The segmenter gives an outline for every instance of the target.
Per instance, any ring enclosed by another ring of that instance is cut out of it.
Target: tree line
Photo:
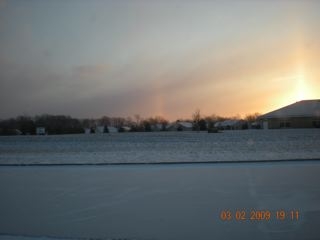
[[[32,135],[36,134],[36,127],[44,127],[47,134],[76,134],[84,133],[85,128],[94,129],[98,126],[112,126],[117,128],[121,132],[127,127],[133,132],[149,132],[154,130],[154,126],[158,126],[158,131],[165,131],[170,122],[166,119],[160,116],[144,118],[137,114],[132,117],[122,118],[124,117],[110,117],[106,116],[96,119],[91,118],[79,119],[64,115],[56,115],[45,114],[32,117],[23,115],[15,118],[0,120],[0,135]],[[202,116],[198,108],[192,115],[191,119],[180,119],[175,122],[181,121],[192,122],[193,130],[198,131],[202,131],[214,128],[214,123],[228,119],[241,119],[237,116],[230,118],[223,117],[216,115],[206,116]],[[245,116],[245,120],[249,122],[255,122],[259,115],[260,114],[257,113]]]
[[[159,130],[165,130],[165,128],[169,123],[169,121],[160,116],[143,119],[138,115],[126,118],[120,117],[110,117],[106,116],[96,119],[91,118],[81,119],[73,118],[69,116],[61,115],[54,115],[45,114],[33,117],[27,116],[19,116],[15,118],[0,120],[0,135],[35,135],[37,127],[44,127],[47,134],[77,134],[84,133],[85,128],[94,129],[98,126],[113,126],[121,131],[125,127],[129,127],[131,131],[135,132],[142,131],[152,131],[152,126],[159,124],[163,128]]]
[[[33,117],[27,116],[19,116],[15,118],[12,118],[0,121],[0,135],[15,135],[19,134],[26,135],[32,135],[36,134],[36,127],[45,127],[47,134],[65,134],[82,133],[84,132],[83,127],[80,120],[73,118],[69,116],[59,115],[51,115],[45,114],[38,116]]]

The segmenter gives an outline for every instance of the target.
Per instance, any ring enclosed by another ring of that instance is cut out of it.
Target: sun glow
[[[295,93],[296,101],[307,100],[314,99],[318,98],[316,89],[317,87],[310,79],[307,75],[303,74],[299,74],[301,75],[297,75],[296,80],[295,78],[296,86]]]
[[[310,94],[311,95],[306,83],[305,77],[302,75],[301,75],[297,77],[297,82],[296,95],[297,101],[305,100],[306,99],[310,98]]]
[[[277,108],[284,106],[303,100],[308,100],[316,98],[315,92],[314,91],[311,86],[309,79],[308,81],[308,76],[301,71],[296,74],[295,75],[286,77],[280,78],[282,83],[283,83],[281,87],[277,93],[273,95],[274,99],[274,100],[271,105],[270,109]]]

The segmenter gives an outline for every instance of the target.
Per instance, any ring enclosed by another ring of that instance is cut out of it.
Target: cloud
[[[189,117],[194,110],[199,107],[203,114],[208,115],[214,113],[224,115],[233,115],[238,113],[263,112],[261,105],[266,105],[272,93],[279,95],[290,90],[290,80],[283,81],[293,75],[296,65],[296,56],[292,46],[288,43],[285,49],[281,44],[267,45],[246,45],[236,51],[226,51],[225,55],[212,51],[208,45],[170,58],[170,54],[159,57],[138,57],[128,59],[127,63],[117,65],[107,64],[85,65],[75,66],[66,71],[49,66],[40,65],[16,64],[0,59],[0,98],[1,118],[15,116],[22,113],[37,114],[43,113],[66,114],[78,117],[98,117],[103,115],[118,116],[129,116],[137,113],[143,116],[162,115],[171,119]],[[312,61],[306,68],[314,66],[314,74],[320,74]]]
[[[84,76],[91,75],[99,75],[108,73],[110,69],[110,66],[106,64],[100,64],[96,65],[85,65],[77,66],[73,68],[73,74],[79,76],[86,75]]]
[[[46,104],[46,98],[50,96],[51,91],[58,93],[57,88],[58,90],[63,81],[63,77],[58,74],[51,72],[43,66],[33,66],[25,64],[25,65],[14,64],[0,59],[0,82],[1,86],[0,93],[0,107],[2,110],[3,117],[11,117],[17,114],[32,112],[42,105]]]
[[[5,0],[0,0],[0,9],[2,9],[6,8],[7,4],[7,1]]]
[[[141,113],[144,99],[140,97],[149,98],[145,93],[141,94],[143,90],[132,87],[128,87],[122,88],[118,85],[124,83],[116,81],[127,73],[121,74],[110,71],[110,67],[106,65],[96,65],[80,66],[72,68],[70,72],[60,72],[52,69],[47,66],[10,63],[0,58],[0,105],[1,113],[0,118],[12,117],[21,114],[27,114],[31,115],[44,113],[63,114],[84,117],[88,116],[95,117],[110,113],[110,115],[118,114],[123,116],[131,109],[136,109]]]

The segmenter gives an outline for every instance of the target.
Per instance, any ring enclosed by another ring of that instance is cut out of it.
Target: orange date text
[[[220,220],[225,221],[262,221],[277,220],[281,221],[288,220],[295,221],[299,220],[300,216],[300,214],[298,210],[286,210],[286,211],[281,209],[279,210],[252,210],[238,209],[236,210],[224,210],[220,211]]]

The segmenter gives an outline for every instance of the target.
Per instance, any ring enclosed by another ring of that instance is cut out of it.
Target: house
[[[36,135],[45,135],[46,134],[45,127],[37,127],[36,130]]]
[[[217,121],[214,125],[214,127],[222,130],[237,130],[244,129],[246,122],[242,120],[229,119],[224,121],[218,122]]]
[[[111,133],[117,133],[118,131],[118,129],[112,126],[108,126],[107,129],[108,132]]]
[[[193,129],[193,124],[191,122],[183,121],[178,121],[180,120],[176,121],[175,123],[170,123],[172,124],[167,125],[166,130],[171,131],[192,131]]]
[[[177,124],[178,126],[177,130],[180,131],[192,131],[193,129],[193,124],[190,122],[179,121]]]
[[[95,132],[96,134],[111,133],[117,133],[118,131],[118,129],[112,126],[98,126],[95,128]]]
[[[263,115],[259,117],[260,122],[263,129],[268,129],[291,128],[320,128],[320,98],[315,100],[303,100],[281,108],[270,112]]]
[[[248,122],[248,129],[260,129],[261,127],[259,122],[257,121],[253,122]]]
[[[162,131],[163,129],[163,124],[159,123],[151,125],[151,131]]]
[[[123,126],[119,128],[119,132],[130,132],[131,131],[131,127],[127,126]]]
[[[98,134],[102,134],[106,132],[106,127],[104,126],[97,126],[95,129],[95,133]]]
[[[24,133],[18,129],[15,129],[15,134],[18,135],[22,135]],[[25,135],[29,135],[31,134],[27,134]]]
[[[94,132],[93,129],[94,128],[84,128],[84,133],[86,134],[90,134]]]

